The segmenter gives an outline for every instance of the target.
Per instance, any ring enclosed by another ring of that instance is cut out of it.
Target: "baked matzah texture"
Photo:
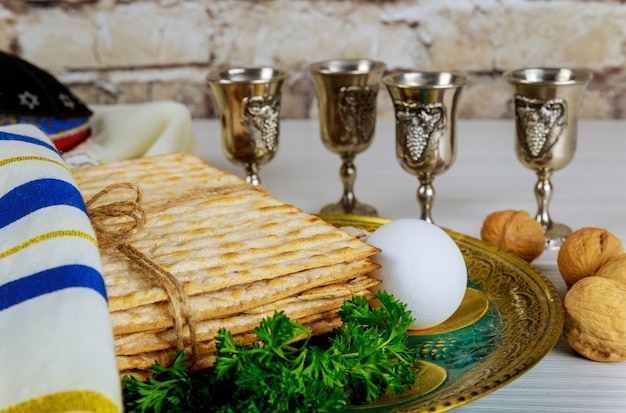
[[[129,182],[138,186],[143,194],[142,206],[145,211],[145,225],[126,242],[149,258],[154,263],[171,274],[182,284],[195,320],[198,349],[207,347],[221,326],[244,338],[261,320],[275,311],[285,311],[295,320],[311,323],[328,313],[335,314],[343,301],[354,295],[369,295],[369,288],[379,283],[366,275],[378,266],[368,258],[380,250],[319,219],[279,200],[235,176],[208,165],[199,158],[185,154],[176,153],[77,169],[74,177],[86,201],[109,185]],[[144,274],[145,270],[114,248],[100,249],[120,369],[145,369],[145,355],[157,351],[172,351],[177,345],[177,336],[166,290]],[[122,201],[120,194],[111,191],[106,202]],[[187,345],[190,337],[188,328],[183,331]],[[113,220],[109,225],[114,229],[121,225]],[[134,364],[130,360],[144,360]]]

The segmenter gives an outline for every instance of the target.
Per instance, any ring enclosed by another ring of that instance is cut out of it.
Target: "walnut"
[[[619,257],[602,266],[595,276],[583,278],[574,284],[565,295],[564,306],[565,314],[563,330],[565,339],[576,352],[590,360],[608,362],[612,362],[626,360],[626,308],[623,304],[626,300],[626,256],[623,254]]]
[[[624,253],[624,248],[621,240],[606,229],[586,227],[575,231],[566,238],[560,248],[557,259],[557,264],[562,277],[569,289],[577,282],[583,278],[596,275],[601,266],[618,257]]]
[[[544,230],[541,224],[526,211],[520,210],[505,210],[494,212],[488,215],[484,221],[481,230],[481,240],[514,254],[528,262],[531,262],[542,254],[544,250],[546,241]]]
[[[626,253],[625,253],[609,261],[601,266],[598,270],[595,275],[613,279],[622,282],[626,287]]]

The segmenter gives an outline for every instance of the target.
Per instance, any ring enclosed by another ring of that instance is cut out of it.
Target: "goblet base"
[[[546,240],[545,249],[550,250],[554,250],[559,249],[565,240],[572,232],[571,228],[563,224],[556,223],[552,223],[551,227],[545,231]]]
[[[357,202],[348,209],[341,201],[336,203],[335,203],[324,206],[320,211],[322,214],[345,215],[353,215],[370,216],[374,217],[378,216],[377,210],[372,206],[358,202]]]
[[[246,175],[245,179],[246,183],[250,184],[254,186],[260,187],[261,186],[261,182],[260,178],[257,174],[253,174],[251,175]]]

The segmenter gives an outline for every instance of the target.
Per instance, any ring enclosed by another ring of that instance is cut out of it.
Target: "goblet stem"
[[[261,184],[261,180],[259,174],[259,169],[257,164],[255,163],[246,163],[245,165],[246,175],[246,179],[245,177],[246,182],[254,186],[260,186]]]
[[[343,194],[339,202],[327,205],[320,210],[325,214],[351,214],[369,216],[377,216],[378,214],[375,208],[369,205],[359,202],[356,198],[353,189],[356,178],[356,168],[353,162],[355,153],[341,154],[342,164],[340,171],[340,176],[343,187]]]
[[[421,176],[417,179],[419,179],[420,185],[417,190],[417,200],[420,206],[420,219],[433,224],[432,216],[431,215],[432,205],[434,201],[435,193],[434,186],[432,185],[433,179],[431,176]]]
[[[356,177],[356,168],[353,162],[354,158],[354,154],[344,154],[341,156],[342,160],[342,164],[340,170],[340,178],[343,185],[343,194],[341,199],[341,203],[345,211],[352,211],[357,203],[353,190]]]
[[[536,215],[536,220],[543,226],[546,231],[552,228],[552,221],[548,211],[548,207],[552,197],[553,189],[550,178],[551,172],[544,170],[537,171],[538,180],[535,186],[535,196],[538,206],[538,211]]]
[[[551,200],[553,192],[553,187],[550,178],[551,172],[547,170],[541,170],[537,172],[538,181],[535,186],[535,195],[538,206],[538,211],[535,218],[544,227],[546,238],[546,249],[558,249],[566,238],[572,231],[568,226],[562,224],[554,223],[551,218],[548,209],[549,204]]]

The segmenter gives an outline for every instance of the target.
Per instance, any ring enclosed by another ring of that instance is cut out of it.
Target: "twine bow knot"
[[[106,187],[91,198],[85,204],[87,208],[92,225],[96,233],[98,239],[98,243],[101,248],[106,249],[114,246],[116,247],[122,244],[142,228],[145,223],[145,212],[141,206],[142,196],[140,188],[131,183],[125,182],[110,185]],[[96,205],[98,202],[112,192],[117,190],[126,190],[134,193],[134,199],[129,199]],[[114,225],[121,228],[114,229]]]
[[[196,332],[195,320],[190,309],[189,298],[184,289],[183,285],[169,272],[165,270],[155,263],[144,254],[128,243],[132,235],[141,230],[146,222],[145,212],[141,205],[142,199],[141,189],[135,184],[128,182],[109,185],[95,195],[85,203],[91,222],[97,237],[100,248],[106,249],[114,247],[142,269],[144,274],[165,290],[168,296],[174,320],[174,324],[177,340],[177,350],[184,351],[184,325],[186,320],[189,330],[191,350],[190,361],[190,367],[194,367],[197,353]],[[124,200],[105,203],[107,195],[115,191],[123,191],[132,193]]]

